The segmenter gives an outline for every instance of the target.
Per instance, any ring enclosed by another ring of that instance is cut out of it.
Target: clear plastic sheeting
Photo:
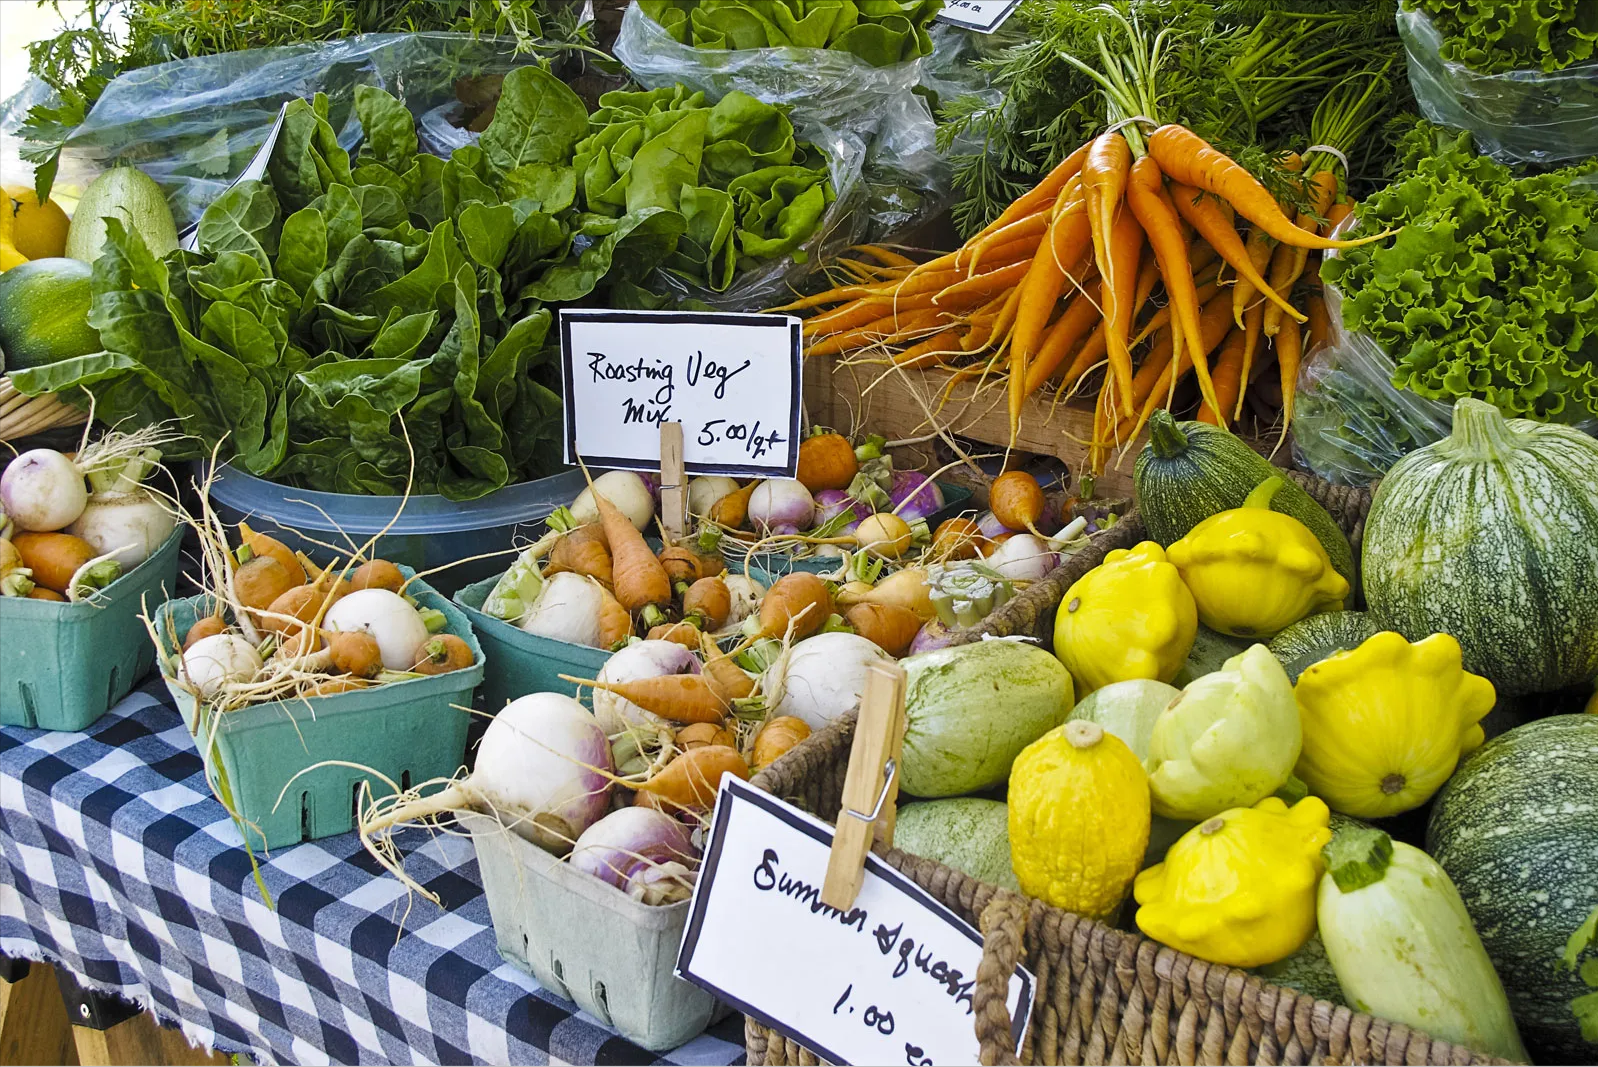
[[[801,48],[719,50],[682,45],[633,3],[626,10],[613,52],[636,80],[650,90],[679,83],[704,92],[712,102],[737,89],[767,103],[789,106],[797,129],[824,148],[814,129],[821,126],[864,146],[859,207],[865,218],[852,239],[887,240],[940,212],[951,196],[950,169],[935,148],[935,122],[927,102],[918,92],[926,63],[937,55],[878,68],[842,50]],[[718,305],[729,299],[731,292],[716,296]]]
[[[1470,131],[1481,151],[1506,164],[1526,163],[1551,164],[1598,154],[1598,62],[1573,65],[1561,71],[1519,70],[1484,75],[1442,57],[1443,38],[1429,17],[1422,11],[1401,11],[1397,16],[1399,31],[1406,48],[1411,86],[1422,113],[1431,121]]]
[[[283,46],[190,58],[131,71],[113,80],[64,148],[58,180],[65,185],[84,184],[101,171],[121,162],[136,165],[164,188],[180,231],[197,220],[207,205],[227,188],[259,149],[284,102],[323,92],[329,96],[332,123],[344,148],[354,147],[361,133],[352,105],[356,85],[379,86],[400,99],[416,115],[428,115],[433,150],[448,154],[466,130],[443,131],[447,105],[456,101],[456,79],[498,75],[539,58],[533,53],[516,53],[514,40],[445,33],[365,35],[327,43]],[[31,105],[44,85],[36,82],[8,104],[4,125],[11,132]]]
[[[1333,284],[1322,283],[1330,327],[1329,340],[1307,353],[1300,371],[1293,425],[1293,448],[1296,464],[1337,485],[1364,486],[1379,480],[1398,459],[1449,434],[1452,405],[1418,396],[1391,384],[1397,364],[1374,339],[1365,333],[1343,329],[1341,294]]]

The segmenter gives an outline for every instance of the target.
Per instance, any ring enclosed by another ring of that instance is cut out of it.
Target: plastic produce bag
[[[399,98],[416,115],[426,115],[424,148],[446,155],[472,134],[449,126],[447,105],[458,102],[456,80],[498,75],[538,59],[533,53],[516,53],[514,40],[444,33],[366,35],[327,43],[283,46],[184,59],[132,71],[115,78],[66,144],[57,181],[66,185],[84,182],[117,162],[132,163],[156,180],[166,193],[180,231],[197,220],[207,205],[223,192],[256,153],[285,102],[326,92],[331,104],[330,118],[343,148],[352,148],[362,132],[353,112],[354,88],[360,84],[379,86]],[[6,128],[11,130],[27,110],[17,97],[8,108]]]
[[[1431,121],[1471,132],[1481,151],[1506,164],[1523,163],[1546,164],[1598,155],[1598,61],[1575,65],[1553,72],[1529,69],[1493,74],[1482,74],[1442,57],[1443,37],[1425,12],[1410,10],[1397,14],[1398,28],[1406,50],[1411,86],[1422,113]]]
[[[1427,399],[1391,385],[1397,364],[1372,337],[1362,332],[1345,330],[1342,324],[1342,297],[1334,285],[1322,283],[1331,334],[1328,341],[1307,353],[1300,371],[1293,425],[1293,448],[1296,464],[1337,485],[1364,486],[1378,480],[1401,456],[1445,437],[1451,428],[1451,404]]]
[[[862,167],[866,226],[856,239],[884,240],[941,211],[950,195],[950,170],[934,147],[935,125],[929,106],[915,90],[921,81],[925,59],[878,67],[842,50],[801,48],[705,49],[682,45],[632,3],[624,15],[614,51],[633,77],[648,89],[680,84],[705,92],[712,102],[737,89],[768,103],[790,106],[795,127],[826,128],[859,141],[866,149]]]

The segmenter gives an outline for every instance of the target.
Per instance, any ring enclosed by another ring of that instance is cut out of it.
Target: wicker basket
[[[49,394],[31,398],[17,392],[9,376],[0,376],[0,441],[12,441],[53,429],[81,425],[88,421],[88,413],[62,401],[57,395]]]
[[[1305,1063],[1480,1064],[1501,1062],[1415,1031],[1283,988],[1236,968],[1208,963],[1133,933],[1124,932],[979,881],[942,864],[896,850],[880,850],[885,860],[984,933],[984,953],[973,996],[983,1064],[1301,1064]],[[852,713],[818,733],[752,779],[756,786],[830,820],[840,809],[855,721]],[[1146,536],[1135,512],[974,630],[972,638],[1026,634],[1050,644],[1054,612],[1066,589],[1113,549],[1129,547]],[[1330,511],[1358,547],[1371,492],[1335,487],[1303,475],[1288,473]],[[745,1019],[748,1064],[818,1064],[815,1054],[751,1019]],[[1037,976],[1036,999],[1019,1061],[1012,1051],[1011,1022],[1006,1006],[1007,980],[1021,961]]]

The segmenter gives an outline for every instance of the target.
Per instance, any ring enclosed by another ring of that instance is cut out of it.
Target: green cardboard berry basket
[[[334,695],[260,703],[224,714],[214,742],[206,723],[199,723],[197,698],[177,683],[171,659],[183,636],[197,619],[212,612],[208,595],[171,601],[154,618],[161,647],[160,668],[205,761],[208,778],[241,819],[251,848],[278,848],[352,831],[361,783],[376,797],[393,792],[382,779],[353,766],[326,766],[301,774],[315,764],[335,759],[373,770],[404,789],[458,772],[464,758],[472,696],[484,675],[484,653],[465,614],[425,583],[416,581],[405,590],[423,607],[440,609],[447,621],[444,630],[465,640],[476,658],[472,667],[442,675],[421,677]],[[226,790],[220,786],[216,760],[226,772]]]
[[[58,731],[84,730],[133,689],[154,664],[155,654],[140,614],[161,604],[176,590],[183,530],[179,526],[150,557],[87,601],[68,603],[9,597],[0,600],[0,724]]]
[[[577,687],[560,679],[560,674],[593,679],[611,655],[610,651],[556,640],[528,633],[483,611],[483,604],[502,574],[460,588],[454,595],[454,603],[467,616],[484,650],[486,660],[482,689],[482,708],[490,714],[495,713],[510,701],[531,693],[550,692],[573,694]]]

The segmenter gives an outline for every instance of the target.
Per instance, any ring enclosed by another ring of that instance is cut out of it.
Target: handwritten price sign
[[[951,25],[985,34],[994,32],[1014,11],[1020,4],[1020,0],[947,0],[937,16],[937,20]]]
[[[700,985],[835,1064],[978,1064],[973,995],[983,945],[979,932],[873,854],[867,857],[863,886],[852,908],[842,912],[820,902],[833,828],[796,808],[729,776],[722,783],[678,961],[677,975]],[[1010,980],[1009,1005],[1018,1049],[1033,998],[1033,976],[1020,966]],[[760,951],[750,951],[751,930],[759,930]]]
[[[797,468],[800,409],[800,323],[793,317],[757,314],[561,310],[560,326],[565,392],[565,457],[569,464],[579,456],[589,465],[628,469],[654,469],[660,466],[660,424],[671,421],[683,424],[684,466],[688,473],[792,478]]]

